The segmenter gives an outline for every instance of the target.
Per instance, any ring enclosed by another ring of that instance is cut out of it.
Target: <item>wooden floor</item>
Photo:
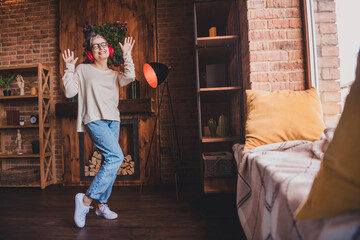
[[[119,218],[115,220],[106,220],[95,215],[92,209],[87,216],[85,229],[78,229],[73,223],[74,197],[77,192],[83,192],[87,189],[83,187],[63,187],[59,185],[54,185],[43,190],[35,188],[0,188],[0,239],[78,239],[199,239],[245,239],[237,215],[235,205],[235,194],[222,194],[204,195],[192,190],[180,190],[178,201],[173,187],[144,187],[141,196],[138,187],[114,187],[112,195],[109,201],[109,206],[119,214]]]

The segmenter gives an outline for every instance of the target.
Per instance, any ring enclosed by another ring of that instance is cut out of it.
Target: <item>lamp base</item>
[[[174,116],[172,103],[171,96],[169,88],[168,83],[167,81],[164,81],[164,85],[162,91],[158,108],[158,110],[155,121],[155,124],[152,135],[149,148],[146,159],[144,171],[145,171],[145,176],[147,176],[147,166],[150,154],[151,148],[154,138],[156,130],[158,117],[159,117],[160,111],[161,106],[165,90],[166,88],[168,95],[168,102],[171,113],[170,121],[171,131],[172,160],[174,163],[175,169],[174,178],[175,176],[176,197],[178,201],[178,171],[176,157],[175,152],[175,148],[174,141],[175,143],[174,134],[175,134],[177,146],[179,151],[178,155],[181,161],[181,153],[179,145],[178,137],[175,122],[175,118]],[[140,193],[141,195],[143,183],[141,181],[140,189]]]

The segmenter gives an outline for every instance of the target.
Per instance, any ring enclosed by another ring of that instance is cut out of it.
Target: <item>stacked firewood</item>
[[[92,156],[89,160],[85,166],[85,176],[95,176],[100,169],[102,160],[102,155],[96,150],[95,149]],[[125,155],[124,158],[123,162],[117,172],[117,175],[130,175],[134,174],[135,169],[134,165],[134,161],[132,159],[131,155]]]
[[[124,160],[119,169],[117,173],[117,175],[130,175],[134,174],[135,167],[134,166],[134,161],[132,159],[131,155],[125,155]]]
[[[88,164],[85,167],[85,176],[95,176],[100,169],[101,166],[102,156],[98,151],[94,151],[93,154],[93,155],[90,160],[89,158]]]

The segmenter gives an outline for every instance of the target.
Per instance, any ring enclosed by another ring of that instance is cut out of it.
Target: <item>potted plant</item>
[[[5,90],[3,90],[4,96],[10,96],[11,94],[11,90],[8,89],[11,82],[15,79],[16,73],[9,73],[8,76],[7,80],[4,80],[2,76],[0,76],[0,86],[3,88],[5,88]]]
[[[31,141],[32,146],[32,150],[33,154],[38,154],[39,152],[39,140],[35,140]]]

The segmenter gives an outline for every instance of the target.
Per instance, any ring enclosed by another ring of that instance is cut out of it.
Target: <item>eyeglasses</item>
[[[108,44],[109,45],[107,42],[103,42],[98,44],[93,44],[92,47],[92,49],[97,50],[101,47],[100,46],[103,48],[108,48]]]

